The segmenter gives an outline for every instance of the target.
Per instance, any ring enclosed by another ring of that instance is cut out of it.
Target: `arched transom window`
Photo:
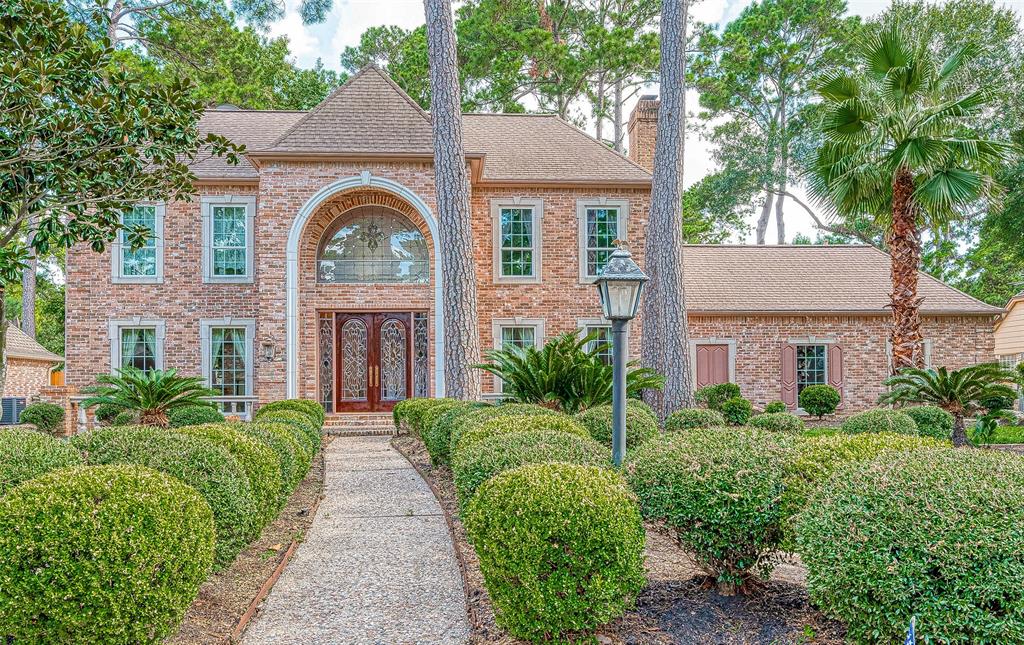
[[[420,284],[429,282],[429,255],[426,240],[417,227],[402,214],[394,210],[378,206],[362,206],[344,213],[326,232],[318,252],[317,280],[322,283],[411,283]]]

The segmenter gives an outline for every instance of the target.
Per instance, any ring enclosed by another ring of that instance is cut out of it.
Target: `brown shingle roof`
[[[64,357],[49,351],[15,325],[7,323],[6,352],[8,357],[57,363],[65,361]]]
[[[846,313],[888,313],[890,287],[890,256],[873,247],[860,245],[794,245],[772,246],[737,245],[687,245],[684,249],[686,303],[689,311],[715,313],[741,312]],[[984,303],[921,272],[918,293],[923,297],[921,312],[925,314],[970,314],[997,315],[1003,310]]]
[[[269,146],[284,132],[302,118],[307,113],[303,111],[279,111],[233,110],[213,109],[205,112],[198,125],[200,132],[204,134],[211,132],[225,137],[237,144],[244,144],[248,150],[257,150]],[[206,153],[200,153],[195,163],[190,166],[198,178],[232,178],[257,179],[259,175],[255,167],[243,156],[237,165],[229,165],[223,157],[213,157]]]

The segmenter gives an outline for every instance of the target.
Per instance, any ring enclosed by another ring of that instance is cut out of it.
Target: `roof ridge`
[[[429,113],[426,111],[416,102],[384,71],[374,63],[371,62],[366,66],[360,72],[368,68],[374,71],[397,92],[403,98],[432,126],[432,119]]]
[[[229,114],[241,112],[250,113],[306,113],[310,110],[290,109],[266,109],[244,108],[239,108],[228,110],[222,110],[215,108],[204,108],[204,114]]]
[[[635,162],[622,153],[606,145],[602,142],[593,137],[576,126],[570,123],[557,114],[552,114],[556,121],[567,127],[590,142],[597,145],[607,151],[620,158],[653,178],[653,173]]]

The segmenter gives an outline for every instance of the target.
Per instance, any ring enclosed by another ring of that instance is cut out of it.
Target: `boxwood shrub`
[[[706,405],[708,409],[719,410],[722,403],[733,398],[741,397],[741,391],[738,385],[734,383],[722,383],[698,388],[695,392],[695,400],[699,403]]]
[[[905,453],[887,453],[870,462],[861,462],[837,472],[814,496],[797,523],[798,548],[808,569],[808,589],[811,600],[826,614],[845,621],[851,642],[901,642],[912,616],[917,617],[917,637],[921,643],[1001,643],[1024,642],[1024,494],[1024,461],[1019,456],[993,451],[946,448]]]
[[[782,401],[772,401],[765,406],[763,412],[765,414],[783,413],[788,412],[788,406]]]
[[[936,406],[915,406],[900,409],[914,421],[919,435],[942,439],[950,439],[954,424],[954,418],[951,413]]]
[[[913,435],[917,433],[917,427],[913,419],[904,412],[885,408],[878,408],[854,414],[844,420],[841,427],[844,433],[851,434],[870,432],[888,432]]]
[[[420,436],[425,445],[434,465],[446,464],[448,460],[448,450],[450,442],[450,427],[446,418],[449,412],[460,413],[470,408],[474,405],[468,402],[452,399],[442,399],[443,403],[439,403],[425,410],[420,417]]]
[[[54,470],[84,463],[77,450],[66,441],[25,428],[0,428],[0,495],[17,485],[25,481]]]
[[[666,418],[665,427],[666,432],[674,432],[696,428],[704,428],[719,427],[727,425],[725,418],[719,411],[702,408],[683,408],[672,413]]]
[[[453,454],[453,458],[462,450],[481,440],[492,436],[534,431],[550,431],[563,432],[576,435],[581,437],[590,438],[590,433],[577,421],[568,415],[560,414],[534,415],[502,414],[472,426],[463,434]]]
[[[20,423],[34,425],[40,431],[50,434],[64,434],[64,426],[65,412],[63,407],[52,403],[38,402],[26,406],[20,415]]]
[[[497,406],[487,405],[479,406],[479,409],[454,419],[450,430],[451,436],[449,448],[449,459],[453,456],[456,448],[465,432],[489,420],[497,417],[514,415],[521,416],[564,416],[563,414],[542,406],[531,404],[506,403]]]
[[[674,530],[681,544],[694,553],[698,563],[717,580],[722,591],[730,594],[755,575],[768,576],[773,561],[768,557],[778,546],[785,517],[781,499],[786,466],[794,439],[786,435],[749,429],[720,428],[711,433],[698,429],[677,432],[649,442],[627,457],[626,473],[647,518],[663,521]]]
[[[728,423],[735,425],[745,425],[753,413],[753,406],[749,401],[741,397],[734,397],[721,403],[719,410]]]
[[[259,415],[256,419],[259,422],[266,422],[285,423],[290,424],[301,430],[305,437],[305,440],[311,451],[311,455],[315,455],[319,451],[321,444],[321,432],[322,426],[318,426],[310,420],[309,416],[303,413],[289,410],[276,410]]]
[[[227,450],[238,462],[248,478],[250,486],[257,508],[256,520],[252,527],[253,533],[248,537],[255,540],[262,528],[276,516],[282,487],[281,469],[276,455],[272,449],[229,424],[224,423],[179,427],[177,432],[204,439]]]
[[[799,406],[809,414],[821,418],[836,411],[841,401],[841,396],[838,390],[830,385],[822,384],[806,386],[799,394]]]
[[[765,413],[751,417],[748,422],[749,426],[760,429],[777,432],[800,433],[804,428],[804,423],[798,416],[785,412],[779,412],[775,413]]]
[[[325,412],[323,406],[319,403],[311,400],[301,399],[291,399],[272,402],[261,406],[254,416],[254,420],[258,420],[265,415],[284,411],[297,412],[306,416],[319,432],[319,429],[323,427],[325,420]]]
[[[265,446],[273,451],[279,468],[281,483],[279,490],[278,509],[283,506],[290,494],[301,480],[301,477],[297,479],[298,463],[296,456],[296,449],[293,438],[286,433],[276,432],[269,427],[250,423],[231,424],[233,428]]]
[[[111,421],[109,425],[112,426],[128,426],[136,424],[139,416],[137,412],[133,410],[124,409],[115,416]]]
[[[117,415],[124,411],[124,408],[120,406],[112,404],[99,404],[93,408],[93,415],[97,422],[104,425],[109,425]]]
[[[291,424],[266,421],[260,421],[245,425],[254,429],[265,430],[273,433],[278,436],[288,440],[292,446],[296,464],[295,469],[293,488],[305,477],[311,466],[313,454],[308,442],[307,435],[297,427]]]
[[[393,409],[392,413],[396,428],[400,429],[403,423],[408,431],[414,436],[419,437],[421,433],[421,416],[428,410],[438,405],[444,405],[449,399],[427,398],[413,398],[398,402]]]
[[[169,421],[172,428],[176,428],[193,425],[198,425],[210,423],[223,423],[225,419],[224,415],[213,406],[200,405],[172,409],[168,414]]]
[[[211,508],[195,490],[172,477],[138,466],[83,466],[53,471],[9,491],[0,501],[0,589],[4,589],[0,610],[0,633],[18,643],[100,643],[121,644],[154,643],[173,633],[211,569],[215,538]]]
[[[129,464],[144,466],[173,476],[197,490],[209,505],[213,513],[216,535],[215,560],[218,565],[229,564],[246,544],[257,518],[258,508],[245,472],[238,460],[225,449],[203,438],[147,426],[129,426],[104,428],[73,436],[72,441],[82,452],[88,463],[94,465]]]
[[[650,415],[657,423],[658,420],[657,415],[653,408],[647,403],[642,400],[633,398],[627,398],[626,403],[627,407],[633,409],[643,411]]]
[[[536,641],[565,639],[570,632],[589,631],[619,616],[633,604],[645,581],[643,562],[644,531],[636,499],[619,473],[610,469],[561,463],[527,465],[507,471],[483,483],[465,513],[466,529],[478,555],[486,586],[496,609],[496,621],[516,637]]]
[[[627,449],[630,450],[659,435],[660,433],[656,419],[644,410],[626,405],[626,433]],[[579,413],[575,417],[589,432],[591,437],[602,445],[610,447],[612,443],[612,405],[600,405]]]
[[[460,451],[452,466],[457,497],[461,506],[465,507],[481,484],[497,474],[526,464],[537,463],[562,462],[598,466],[608,466],[611,458],[610,451],[593,440],[562,432],[544,431],[536,431],[505,435],[497,435],[482,440]]]

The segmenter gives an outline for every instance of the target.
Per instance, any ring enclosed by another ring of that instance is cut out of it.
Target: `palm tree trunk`
[[[966,428],[965,419],[962,413],[954,414],[954,427],[951,436],[951,440],[954,447],[962,447],[970,445],[966,432]]]
[[[693,395],[689,359],[683,271],[682,222],[681,203],[685,114],[685,38],[688,0],[665,0],[662,8],[661,31],[661,102],[659,110],[655,148],[651,203],[645,247],[645,267],[650,278],[643,306],[642,364],[666,377],[664,391],[649,391],[645,393],[661,420],[677,408],[693,406]]]
[[[917,221],[917,208],[913,201],[914,181],[909,169],[901,168],[896,174],[893,185],[892,223],[888,233],[888,245],[891,258],[891,270],[892,290],[891,294],[892,322],[891,338],[892,352],[892,365],[894,373],[905,367],[923,367],[923,359],[920,308],[921,299],[918,295],[918,273],[921,262],[921,244]]]
[[[460,91],[456,54],[456,44],[450,0],[424,0],[428,40],[436,197],[439,226],[443,288],[442,307],[444,318],[444,373],[447,396],[467,400],[477,399],[480,395],[480,374],[472,365],[480,363],[480,341],[478,331],[476,276],[469,203],[469,186],[463,148]]]

